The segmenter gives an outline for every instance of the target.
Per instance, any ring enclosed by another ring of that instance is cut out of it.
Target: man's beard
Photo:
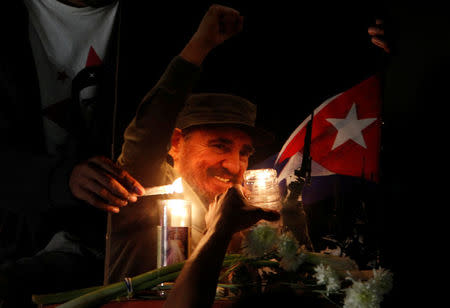
[[[199,177],[195,176],[195,170],[185,170],[184,175],[182,174],[183,179],[187,182],[198,196],[204,203],[208,205],[214,201],[217,195],[226,191],[226,188],[221,192],[213,191],[209,191],[202,183],[198,183]],[[239,182],[238,177],[235,175],[231,174],[225,169],[221,167],[210,167],[206,169],[206,181],[210,177],[218,176],[222,178],[230,179],[230,184],[235,184]]]

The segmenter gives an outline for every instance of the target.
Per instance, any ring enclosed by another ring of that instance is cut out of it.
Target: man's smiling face
[[[216,195],[224,192],[234,184],[242,182],[244,173],[248,165],[248,161],[254,150],[250,136],[245,132],[237,128],[223,127],[216,127],[212,128],[199,128],[194,130],[183,136],[179,130],[175,130],[170,153],[174,161],[174,167],[180,174],[192,187],[203,200],[209,203],[213,201]]]

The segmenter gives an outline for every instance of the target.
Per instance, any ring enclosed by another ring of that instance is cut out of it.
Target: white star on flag
[[[354,102],[345,119],[330,118],[326,119],[329,122],[335,127],[338,131],[337,135],[331,150],[333,150],[343,144],[349,140],[352,140],[363,147],[367,149],[367,148],[362,131],[376,120],[376,118],[357,119],[356,105]]]
[[[377,75],[373,75],[350,88],[326,100],[314,109],[312,126],[310,150],[312,178],[334,174],[357,177],[362,177],[370,181],[379,182],[379,157],[381,138],[381,98],[380,83]],[[287,140],[278,154],[274,164],[279,175],[279,181],[288,180],[288,175],[293,174],[295,170],[301,167],[303,155],[307,124],[311,119],[310,114],[294,131]]]

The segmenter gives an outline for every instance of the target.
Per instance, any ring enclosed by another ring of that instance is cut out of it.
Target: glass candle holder
[[[157,228],[157,234],[158,238],[157,245],[157,268],[186,260],[190,256],[191,224],[191,205],[189,201],[178,199],[166,199],[160,201],[158,205],[159,215],[159,224]]]
[[[263,208],[277,210],[281,210],[281,196],[278,182],[277,178],[277,174],[275,169],[268,168],[264,169],[247,170],[244,174],[244,187],[248,193],[247,199],[250,204],[256,206]]]

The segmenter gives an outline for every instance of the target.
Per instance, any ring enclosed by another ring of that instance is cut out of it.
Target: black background
[[[332,1],[294,4],[287,1],[279,1],[275,3],[239,2],[235,4],[229,1],[222,4],[236,8],[244,17],[244,31],[215,49],[204,62],[202,80],[196,90],[206,91],[230,92],[249,99],[258,106],[257,124],[276,134],[276,142],[272,147],[259,150],[255,162],[279,151],[285,141],[296,127],[307,117],[309,113],[326,99],[355,85],[381,69],[384,53],[371,43],[367,30],[368,26],[374,23],[378,11],[356,1],[350,1],[345,3]]]

